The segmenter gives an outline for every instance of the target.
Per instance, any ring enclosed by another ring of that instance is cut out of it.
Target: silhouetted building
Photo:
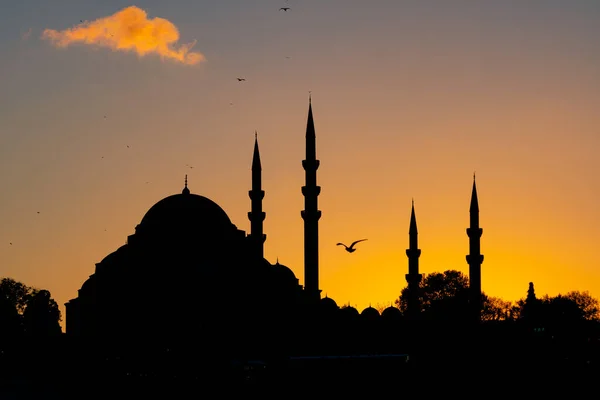
[[[131,340],[160,344],[169,343],[188,343],[201,337],[210,342],[201,344],[216,349],[220,343],[229,351],[235,346],[258,345],[257,337],[267,338],[285,329],[285,318],[301,301],[301,287],[293,272],[278,262],[273,266],[256,252],[257,240],[235,226],[222,208],[208,198],[190,192],[187,183],[181,193],[166,197],[150,208],[125,244],[98,263],[94,272],[78,291],[78,297],[66,303],[67,334],[76,337],[93,339],[100,344]]]
[[[480,240],[483,231],[479,224],[479,211],[476,184],[474,174],[470,209],[470,226],[467,230],[467,234],[469,238],[469,254],[465,257],[469,266],[469,302],[473,318],[479,321],[481,316],[482,304],[481,273],[481,267],[484,257],[481,253]]]
[[[385,310],[385,319],[374,307],[368,307],[360,314],[352,307],[339,308],[333,299],[321,299],[319,285],[319,252],[318,224],[321,214],[317,201],[320,193],[316,173],[320,163],[316,156],[316,139],[311,101],[309,101],[306,135],[306,158],[302,163],[305,173],[305,184],[302,188],[305,206],[301,213],[304,223],[304,289],[291,269],[277,262],[272,264],[264,258],[264,245],[266,238],[263,225],[265,214],[262,203],[265,193],[262,187],[262,170],[257,137],[255,133],[250,192],[251,210],[248,214],[250,234],[237,228],[222,208],[210,199],[190,192],[186,176],[183,190],[159,201],[149,209],[125,244],[96,264],[95,272],[84,282],[75,298],[66,303],[66,325],[68,335],[97,343],[140,342],[189,348],[189,343],[214,351],[235,352],[250,348],[257,352],[263,351],[279,337],[288,337],[287,343],[303,342],[297,349],[308,353],[327,348],[351,349],[356,338],[369,338],[373,345],[364,349],[372,352],[376,347],[378,327],[396,326],[402,318],[400,311],[393,308]],[[471,227],[467,230],[470,240],[470,253],[467,257],[470,268],[472,304],[481,309],[481,261],[479,240],[482,231],[479,227],[477,195],[474,181],[471,203]],[[407,280],[410,294],[406,315],[414,317],[420,314],[419,292],[422,276],[419,272],[418,232],[413,201],[410,219]],[[316,325],[329,327],[330,347],[324,347],[323,337]],[[344,334],[346,339],[333,345]],[[354,332],[353,336],[343,332]]]
[[[414,205],[414,200],[412,203],[409,233],[409,248],[405,251],[408,258],[408,274],[405,275],[408,285],[408,289],[407,316],[413,319],[419,315],[421,306],[419,300],[420,283],[422,279],[422,274],[419,273],[419,258],[421,254],[421,251],[418,247],[418,233]]]

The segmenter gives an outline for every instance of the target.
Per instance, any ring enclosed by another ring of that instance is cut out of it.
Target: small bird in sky
[[[13,245],[13,243],[11,242],[9,242],[9,245]]]
[[[239,82],[243,81],[247,81],[246,80],[245,78],[240,78],[238,77],[237,79]]]
[[[128,146],[127,144],[127,148],[130,148],[129,144]]]
[[[279,10],[281,11],[282,10],[286,12],[291,9],[288,7],[281,7]]]
[[[40,211],[37,211],[37,214],[40,214]]]
[[[352,253],[357,250],[354,247],[357,243],[368,240],[366,239],[362,239],[360,240],[359,240],[352,242],[350,246],[346,246],[345,244],[341,243],[337,243],[337,246],[344,246],[345,250],[350,253]]]

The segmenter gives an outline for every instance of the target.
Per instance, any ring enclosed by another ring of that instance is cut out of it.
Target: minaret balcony
[[[306,172],[307,171],[315,171],[319,168],[320,164],[320,161],[318,160],[302,160],[302,165]]]
[[[481,228],[476,227],[466,228],[466,232],[468,236],[468,237],[473,238],[481,237],[482,235],[483,229]]]
[[[471,254],[466,256],[466,260],[469,265],[475,264],[478,265],[482,264],[484,259],[484,256],[480,254]]]
[[[301,217],[305,220],[309,219],[307,220],[319,220],[321,216],[321,211],[319,210],[314,211],[310,210],[301,210]]]
[[[250,221],[258,220],[261,221],[265,220],[266,216],[266,214],[265,212],[261,212],[251,211],[249,212],[248,213],[248,217]]]
[[[421,249],[406,249],[406,255],[410,258],[416,257],[420,257],[421,253]]]
[[[405,278],[408,283],[417,284],[421,282],[422,280],[423,275],[421,274],[412,274],[410,273],[405,275]]]
[[[263,199],[265,195],[265,191],[263,190],[257,190],[253,189],[248,192],[249,194],[250,199],[255,200],[261,200]]]
[[[305,197],[308,196],[317,196],[319,195],[321,191],[321,187],[319,186],[303,186],[302,189],[302,193]]]

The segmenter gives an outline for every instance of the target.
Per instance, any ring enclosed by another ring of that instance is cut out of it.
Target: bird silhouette
[[[286,12],[291,9],[288,7],[282,7],[278,10],[282,10]]]
[[[244,78],[237,78],[237,79],[239,82],[244,81],[246,81],[246,79]]]
[[[352,253],[357,250],[354,247],[357,243],[368,240],[366,239],[363,239],[359,240],[352,242],[350,246],[348,246],[342,243],[337,243],[337,246],[344,246],[345,250],[350,253]]]

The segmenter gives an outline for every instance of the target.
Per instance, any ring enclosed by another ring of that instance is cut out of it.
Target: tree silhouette
[[[483,294],[483,307],[481,317],[481,321],[499,321],[512,320],[514,317],[514,307],[512,303],[504,300],[498,297],[494,297]]]
[[[567,326],[585,320],[584,312],[574,300],[560,294],[554,297],[546,296],[542,299],[541,314],[542,321],[544,325]]]
[[[13,338],[23,332],[22,331],[21,317],[13,303],[8,298],[4,293],[0,292],[0,338]]]
[[[578,305],[583,314],[583,318],[587,320],[594,321],[600,321],[600,307],[598,299],[592,297],[588,291],[581,292],[579,291],[572,291],[563,296]]]
[[[37,291],[36,289],[27,286],[22,283],[8,277],[0,279],[0,294],[4,296],[11,306],[15,308],[20,316],[23,314],[29,300]]]
[[[56,302],[52,299],[49,291],[45,290],[40,290],[26,285],[11,278],[3,278],[0,282],[0,333],[3,337],[18,335],[24,333],[35,336],[44,336],[60,334],[61,330],[59,323],[61,319],[60,311]]]
[[[445,320],[461,318],[466,310],[468,296],[467,292],[469,285],[469,280],[462,272],[455,270],[447,270],[442,273],[438,272],[430,273],[420,282],[418,298],[421,306],[421,311],[423,316],[428,319],[437,320],[441,319]],[[402,289],[400,297],[395,301],[395,305],[399,307],[402,312],[406,312],[409,299],[408,286]]]
[[[52,299],[49,291],[45,290],[41,290],[30,297],[23,315],[24,329],[27,334],[33,336],[42,336],[47,337],[59,335],[61,332],[60,322],[61,318],[60,310],[56,301]]]

